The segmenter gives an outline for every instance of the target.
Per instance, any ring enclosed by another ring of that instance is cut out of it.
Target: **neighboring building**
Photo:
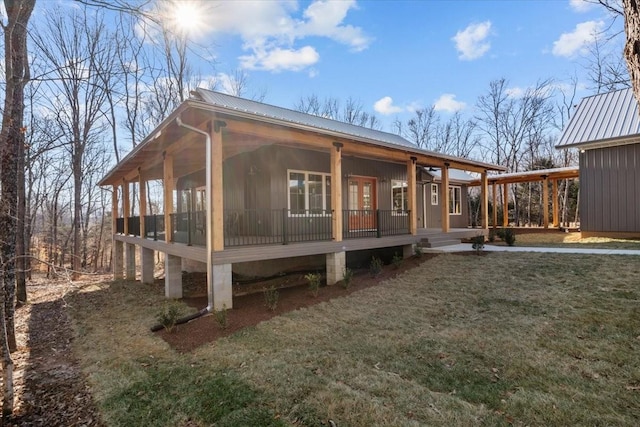
[[[638,111],[638,104],[630,88],[587,97],[581,101],[563,132],[557,147],[559,149],[576,148],[580,150],[579,158],[580,182],[580,227],[583,236],[640,237],[640,117]]]
[[[165,294],[169,297],[182,297],[181,271],[186,264],[206,263],[210,309],[232,308],[232,273],[242,270],[279,269],[294,261],[320,260],[326,267],[327,284],[332,284],[342,279],[347,253],[378,248],[397,248],[405,254],[412,253],[412,246],[436,233],[460,238],[477,235],[478,230],[466,230],[465,192],[452,169],[478,172],[484,179],[483,194],[487,194],[486,173],[503,169],[498,166],[422,150],[399,136],[206,90],[199,89],[103,178],[99,185],[113,186],[114,256],[114,277],[136,278],[135,250],[140,247],[142,282],[153,281],[154,250],[165,253]],[[146,181],[162,180],[164,197],[162,215],[147,215]],[[140,198],[140,216],[130,217],[131,206],[129,198],[132,184]],[[440,186],[435,201],[430,184],[434,177]],[[427,168],[438,168],[441,176],[431,175]]]

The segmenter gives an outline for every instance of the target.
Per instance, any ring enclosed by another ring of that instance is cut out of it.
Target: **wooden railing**
[[[253,210],[224,210],[223,216],[224,226],[224,247],[297,243],[301,242],[330,241],[332,237],[332,211],[317,210],[260,209]],[[343,239],[360,238],[377,238],[394,235],[409,234],[407,211],[377,210],[343,210]],[[189,245],[206,246],[206,211],[195,211],[171,214],[172,232],[171,241]],[[164,215],[147,215],[145,219],[144,237],[156,240],[164,240]],[[140,236],[140,217],[128,217],[129,234]],[[119,217],[116,222],[118,233],[124,233],[124,221]]]

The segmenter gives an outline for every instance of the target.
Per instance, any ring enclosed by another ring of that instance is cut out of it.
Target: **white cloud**
[[[300,71],[318,62],[319,58],[318,52],[312,46],[306,46],[300,49],[283,49],[278,47],[270,49],[256,49],[252,55],[240,56],[241,67],[247,69],[263,70],[275,72],[285,71],[283,70]]]
[[[552,51],[553,55],[570,58],[579,53],[585,53],[586,49],[597,39],[599,33],[600,33],[604,30],[605,24],[603,21],[588,21],[576,25],[574,31],[567,33],[563,33],[558,40],[554,42]]]
[[[525,93],[525,89],[524,89],[520,87],[514,87],[510,88],[507,88],[505,91],[506,95],[510,98],[521,98]]]
[[[235,35],[242,39],[242,47],[248,53],[240,57],[241,66],[252,69],[270,70],[275,72],[286,70],[300,71],[320,60],[316,47],[311,46],[297,47],[296,43],[309,37],[320,37],[327,38],[347,46],[354,51],[361,51],[367,48],[371,42],[371,38],[367,36],[361,28],[344,23],[348,13],[357,7],[355,0],[341,1],[315,0],[306,9],[298,11],[298,1],[286,0],[264,1],[260,0],[238,1],[217,0],[206,2],[210,10],[209,27],[211,32]]]
[[[455,100],[456,95],[447,93],[440,96],[434,103],[434,107],[435,111],[444,111],[452,113],[463,109],[466,107],[466,103],[459,101]]]
[[[594,5],[594,4],[585,0],[569,0],[569,2],[571,9],[575,11],[575,12],[582,13],[589,11]]]
[[[462,31],[458,31],[452,39],[455,42],[456,48],[460,54],[458,59],[467,60],[473,60],[482,57],[490,48],[490,44],[487,40],[490,34],[491,24],[490,20],[476,24],[471,24]]]
[[[384,115],[388,115],[404,111],[404,108],[397,106],[393,105],[393,100],[390,96],[385,96],[379,100],[374,103],[374,110],[378,113]]]

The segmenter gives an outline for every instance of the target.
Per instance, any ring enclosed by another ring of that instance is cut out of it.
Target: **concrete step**
[[[435,241],[427,240],[429,241],[424,241],[428,239],[423,239],[419,244],[420,247],[425,248],[435,248],[440,247],[460,244],[462,240],[458,239],[453,239],[449,238],[445,240],[441,239]]]

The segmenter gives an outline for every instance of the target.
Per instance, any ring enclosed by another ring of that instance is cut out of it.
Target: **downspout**
[[[180,127],[184,128],[202,135],[205,137],[206,151],[206,188],[205,192],[206,196],[206,216],[208,220],[212,217],[212,208],[211,204],[212,198],[211,180],[212,176],[211,153],[211,136],[207,132],[182,122],[180,114],[176,118],[176,124]],[[206,226],[206,233],[207,269],[207,284],[208,304],[206,308],[200,311],[200,316],[213,311],[213,288],[212,284],[213,276],[213,266],[212,262],[213,248],[213,231],[210,226]]]

